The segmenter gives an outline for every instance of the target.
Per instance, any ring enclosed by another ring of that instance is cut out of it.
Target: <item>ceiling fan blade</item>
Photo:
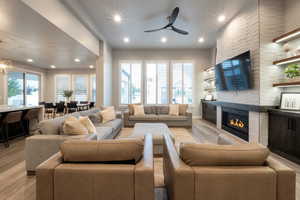
[[[186,35],[190,34],[188,32],[177,28],[173,26],[171,26],[172,30],[180,34]]]
[[[176,20],[179,14],[179,7],[176,7],[173,11],[170,17],[169,18],[169,25],[175,24],[174,23]]]
[[[165,27],[157,29],[149,30],[143,31],[146,32],[154,32],[166,29],[168,26],[165,26]]]

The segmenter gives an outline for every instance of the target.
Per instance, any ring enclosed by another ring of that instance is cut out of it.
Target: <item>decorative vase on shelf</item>
[[[289,43],[285,43],[283,46],[283,49],[286,54],[287,57],[291,57],[292,55],[291,51],[291,47],[290,47]]]

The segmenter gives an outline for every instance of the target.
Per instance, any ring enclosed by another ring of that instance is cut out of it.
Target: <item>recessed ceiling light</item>
[[[166,43],[167,42],[167,38],[166,37],[162,37],[161,40],[162,43]]]
[[[204,38],[202,37],[201,36],[198,40],[199,43],[203,43],[204,42]]]
[[[89,66],[90,69],[94,69],[94,66],[92,65]]]
[[[27,59],[27,62],[33,62],[33,59],[29,59],[31,58]]]
[[[54,65],[49,66],[53,69],[55,69],[57,67]]]
[[[75,58],[74,61],[76,62],[80,62],[80,59],[79,58]]]
[[[123,39],[124,43],[129,43],[130,41],[131,40],[127,37],[126,37]]]
[[[122,17],[118,14],[115,14],[113,17],[113,18],[116,23],[120,23],[122,21]]]
[[[224,22],[226,18],[226,16],[224,15],[220,15],[218,18],[219,23],[220,22]]]

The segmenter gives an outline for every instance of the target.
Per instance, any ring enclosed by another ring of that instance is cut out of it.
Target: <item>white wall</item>
[[[98,39],[67,9],[59,0],[21,0],[26,4],[37,12],[53,24],[84,46],[92,52],[97,55],[99,55],[99,44]]]
[[[113,103],[115,106],[119,106],[119,98],[120,100],[119,91],[119,60],[139,60],[143,61],[152,60],[189,60],[194,61],[194,72],[195,72],[193,89],[194,95],[194,104],[192,109],[194,116],[199,116],[200,114],[199,112],[200,100],[203,94],[202,82],[203,82],[202,76],[202,72],[205,67],[211,65],[211,53],[210,49],[206,49],[202,50],[198,49],[166,49],[168,50],[162,49],[138,49],[130,50],[125,49],[121,50],[113,50]]]
[[[110,46],[105,42],[103,48],[103,53],[104,61],[103,59],[104,64],[103,77],[104,81],[103,84],[104,90],[103,88],[104,93],[103,98],[103,105],[105,106],[109,106],[113,104],[112,99],[112,82],[113,84],[112,77],[112,50]]]

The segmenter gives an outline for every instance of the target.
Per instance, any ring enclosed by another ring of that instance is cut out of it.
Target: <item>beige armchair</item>
[[[295,172],[277,161],[268,157],[268,149],[259,145],[233,146],[214,146],[218,149],[214,150],[212,145],[202,146],[198,144],[188,144],[181,147],[179,156],[170,137],[165,136],[164,146],[164,166],[165,182],[169,198],[169,200],[255,200],[295,200]]]
[[[96,199],[115,200],[119,199],[126,200],[154,200],[154,184],[152,136],[147,134],[144,141],[133,139],[110,140],[94,141],[68,141],[62,144],[61,151],[37,167],[37,178],[36,182],[37,200],[64,200],[68,199],[77,200],[92,200]]]

